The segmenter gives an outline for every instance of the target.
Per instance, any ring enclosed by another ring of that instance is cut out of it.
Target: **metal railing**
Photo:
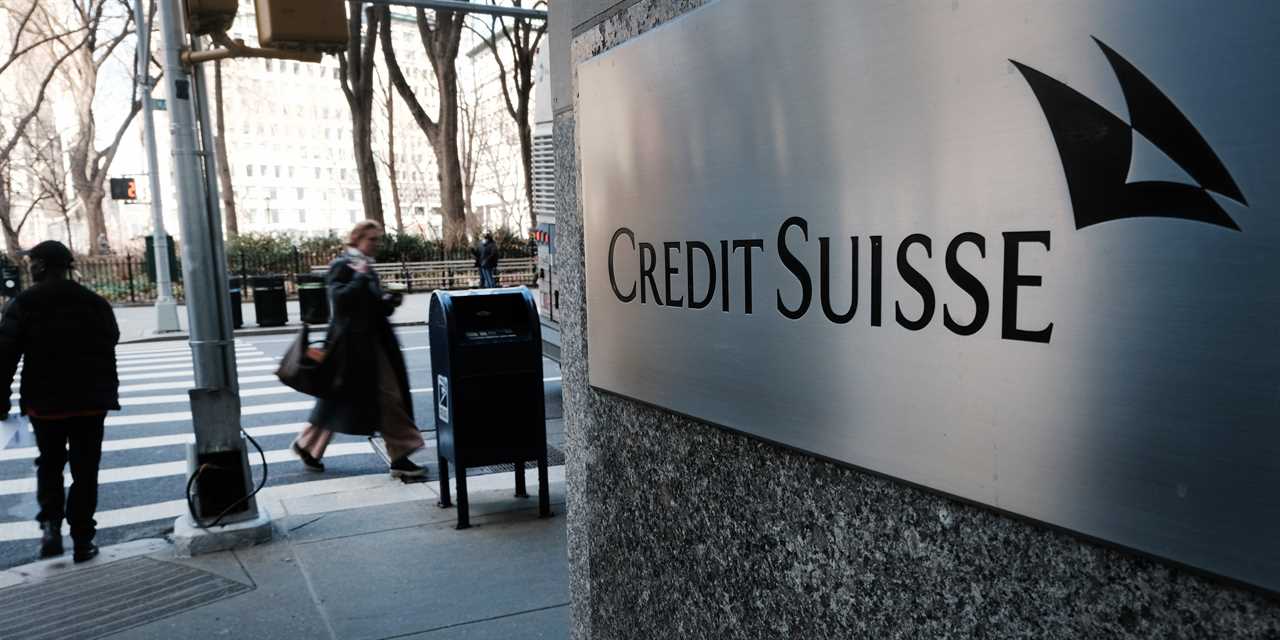
[[[76,261],[73,279],[101,295],[113,304],[142,304],[154,302],[158,293],[155,280],[143,257],[132,255],[80,256]],[[410,293],[443,289],[473,288],[479,285],[479,274],[472,259],[464,252],[453,251],[441,256],[449,259],[408,262],[379,262],[375,266],[384,284],[402,284]],[[242,294],[247,302],[253,299],[247,279],[259,275],[278,275],[284,278],[287,296],[294,297],[297,291],[297,274],[323,273],[334,256],[330,254],[295,251],[284,255],[264,256],[245,253],[228,255],[229,277],[242,277]],[[537,267],[535,257],[516,257],[500,260],[497,277],[501,286],[536,286]],[[180,302],[184,300],[180,259],[174,263],[174,296]],[[28,288],[31,284],[29,273],[24,273],[23,285]]]

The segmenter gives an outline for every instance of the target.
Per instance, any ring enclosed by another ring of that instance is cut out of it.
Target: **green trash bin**
[[[307,274],[296,275],[296,280],[301,318],[304,323],[313,324],[328,324],[330,317],[330,309],[327,289],[324,276]]]

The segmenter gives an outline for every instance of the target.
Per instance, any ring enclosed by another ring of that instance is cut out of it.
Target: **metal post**
[[[128,281],[130,302],[136,302],[136,296],[132,258],[132,254],[126,254],[126,265]]]
[[[138,35],[137,76],[141,91],[144,135],[146,144],[153,230],[157,289],[156,312],[156,333],[180,331],[176,302],[173,296],[168,251],[168,237],[164,226],[162,196],[159,176],[154,116],[151,96],[153,83],[149,73],[150,57],[150,24],[144,11],[142,0],[132,0]]]
[[[180,210],[184,281],[196,390],[192,390],[192,415],[196,457],[237,452],[243,460],[244,444],[240,435],[239,412],[226,265],[221,244],[219,210],[210,203],[205,161],[197,142],[197,101],[200,96],[191,73],[182,63],[181,58],[186,37],[180,18],[183,14],[181,0],[162,0],[158,6],[164,41],[165,81],[170,93],[170,114],[175,183]],[[250,499],[248,510],[224,521],[229,522],[258,518],[256,503]],[[248,493],[249,479],[246,472],[242,492]],[[201,495],[205,492],[204,481],[197,484]],[[209,486],[210,491],[226,489],[220,486]],[[223,482],[242,481],[231,477]]]

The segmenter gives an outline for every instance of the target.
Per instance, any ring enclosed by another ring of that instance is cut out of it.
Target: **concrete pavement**
[[[74,597],[75,614],[5,620],[7,625],[25,624],[23,637],[102,637],[138,639],[189,637],[321,638],[367,640],[398,638],[566,638],[570,630],[563,466],[550,473],[554,518],[537,518],[536,481],[530,484],[531,499],[512,498],[513,479],[510,473],[468,477],[473,528],[461,531],[454,529],[455,510],[436,507],[437,483],[389,484],[376,491],[365,490],[263,502],[274,518],[274,540],[268,544],[187,559],[175,558],[171,545],[161,540],[144,540],[106,548],[99,558],[78,567],[64,557],[0,572],[0,610],[17,599],[34,599],[59,590]],[[160,600],[160,593],[176,594],[178,599]],[[116,577],[126,573],[135,577],[127,582]],[[144,572],[133,564],[146,563]]]

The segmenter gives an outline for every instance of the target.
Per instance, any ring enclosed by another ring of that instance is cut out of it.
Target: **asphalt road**
[[[186,392],[192,385],[190,353],[184,341],[120,346],[118,350],[122,410],[108,416],[100,475],[97,544],[104,545],[162,536],[171,531],[175,517],[185,509],[186,458],[185,445],[192,432]],[[386,482],[399,482],[387,476],[385,464],[365,438],[337,435],[325,457],[326,472],[309,473],[289,451],[290,442],[307,418],[313,400],[280,384],[273,376],[278,360],[292,339],[286,335],[237,340],[237,363],[241,386],[242,424],[268,454],[268,487],[324,482],[315,492],[340,490],[343,482],[368,484],[375,476],[386,476]],[[0,431],[0,569],[36,561],[39,532],[34,520],[38,509],[35,498],[35,440],[25,427]],[[430,447],[434,437],[430,358],[426,328],[407,327],[399,331],[418,422]],[[563,443],[560,373],[557,363],[543,359],[548,439],[556,447]],[[254,482],[261,478],[257,452],[251,449]],[[289,487],[304,495],[309,486]]]

